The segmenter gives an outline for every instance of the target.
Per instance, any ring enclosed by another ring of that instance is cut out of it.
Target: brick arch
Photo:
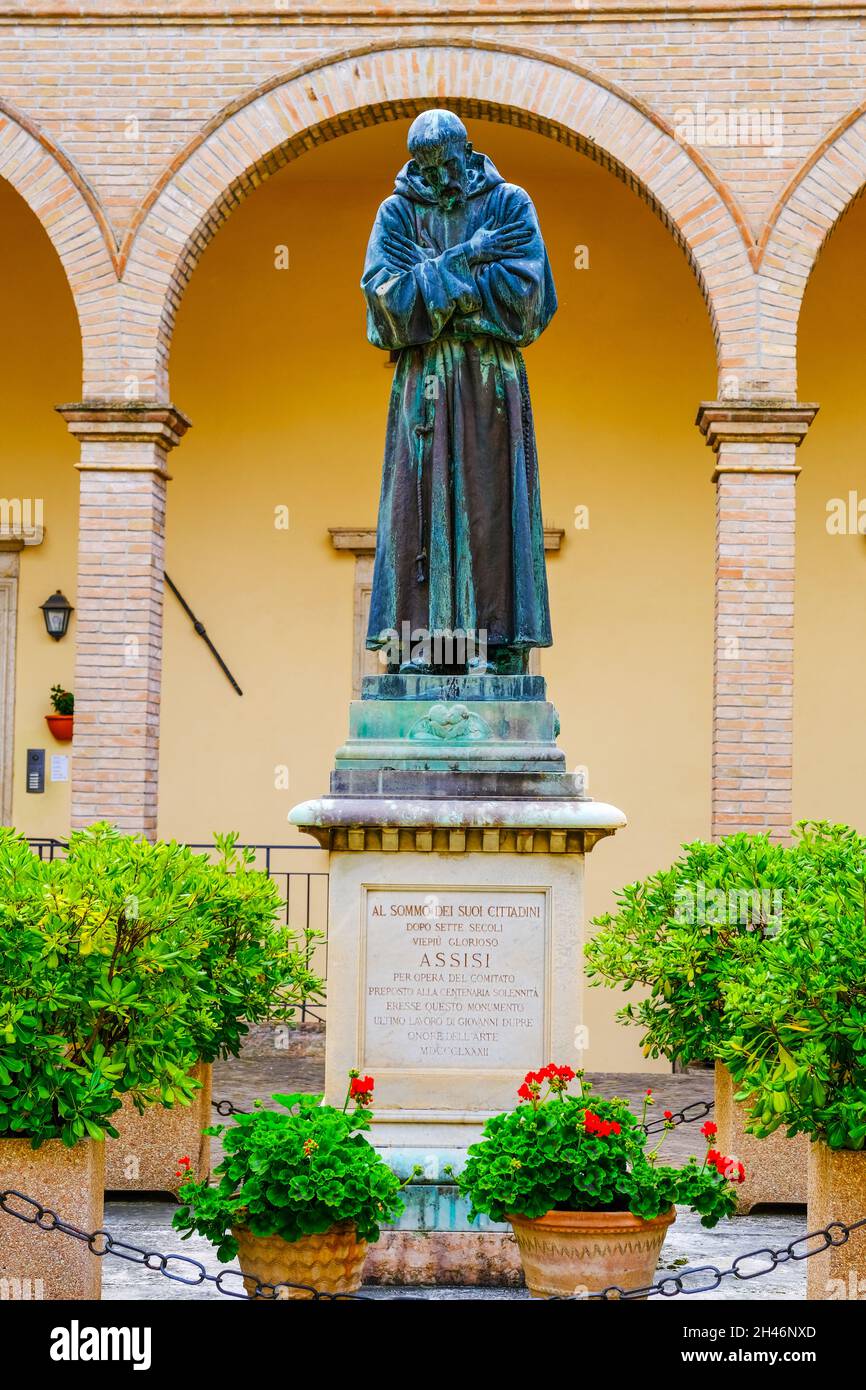
[[[796,384],[796,357],[799,317],[807,285],[821,252],[843,216],[866,190],[866,101],[852,111],[819,144],[785,188],[771,214],[758,245],[758,264],[762,298],[784,295],[787,310],[777,325],[778,336],[792,365],[791,371]]]
[[[452,41],[381,46],[313,65],[290,77],[274,81],[221,114],[179,158],[148,200],[122,253],[123,297],[138,330],[121,359],[110,365],[103,393],[120,395],[120,378],[133,374],[143,394],[164,398],[168,389],[168,358],[176,312],[182,293],[204,249],[234,208],[259,183],[305,151],[332,138],[370,124],[411,115],[432,104],[449,104],[467,116],[490,117],[549,134],[596,159],[632,187],[659,215],[685,251],[704,294],[716,338],[720,372],[737,374],[750,368],[756,337],[755,277],[749,257],[750,237],[735,201],[698,154],[687,149],[658,117],[611,85],[575,67],[512,49],[463,45]]]
[[[87,303],[100,294],[112,295],[115,291],[119,261],[115,259],[116,248],[111,230],[96,196],[67,156],[30,122],[4,101],[0,99],[0,177],[10,184],[26,202],[46,232],[63,267],[74,300],[84,343],[87,338]]]

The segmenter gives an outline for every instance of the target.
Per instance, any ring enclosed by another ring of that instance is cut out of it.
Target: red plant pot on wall
[[[49,714],[45,716],[46,722],[52,735],[57,741],[68,742],[73,739],[73,731],[74,715]]]

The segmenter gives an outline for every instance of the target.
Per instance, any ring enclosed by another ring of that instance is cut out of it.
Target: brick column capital
[[[719,455],[721,446],[736,443],[746,445],[800,445],[819,409],[814,403],[769,399],[764,400],[701,400],[695,422],[713,452]],[[761,463],[757,458],[747,470],[740,470],[733,464],[734,471],[754,471],[758,468],[771,473],[789,473],[796,470],[794,464],[777,467],[773,465],[773,455],[762,455],[768,461]]]
[[[82,445],[82,458],[77,466],[81,469],[164,472],[165,457],[169,450],[177,446],[190,425],[188,418],[175,406],[169,403],[150,401],[125,402],[106,399],[89,399],[81,402],[57,405],[56,409],[66,422],[70,431]],[[136,450],[135,457],[117,449],[117,445],[151,445],[151,452]],[[108,448],[87,448],[94,445]]]

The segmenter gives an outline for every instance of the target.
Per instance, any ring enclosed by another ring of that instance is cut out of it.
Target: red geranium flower
[[[587,1110],[584,1115],[584,1125],[585,1133],[589,1135],[596,1135],[603,1138],[613,1134],[618,1135],[622,1131],[619,1122],[604,1120],[593,1112]]]
[[[663,1118],[667,1121],[673,1120],[673,1113],[669,1110],[663,1111]]]
[[[708,1139],[714,1138],[717,1133],[718,1127],[714,1122],[708,1120],[703,1125],[700,1132],[702,1136]]]
[[[567,1065],[558,1066],[551,1063],[547,1069],[550,1088],[553,1092],[560,1094],[566,1090],[570,1081],[574,1080],[575,1072]]]
[[[350,1096],[361,1106],[371,1103],[374,1086],[374,1078],[369,1076],[351,1078],[350,1085]]]

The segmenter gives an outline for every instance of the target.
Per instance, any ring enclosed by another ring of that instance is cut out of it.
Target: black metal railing
[[[52,838],[27,837],[28,843],[33,851],[41,859],[53,860],[58,857],[63,857],[67,848],[67,842]]]
[[[235,848],[252,850],[255,855],[253,865],[278,884],[282,903],[281,916],[283,923],[298,933],[313,931],[319,934],[310,943],[307,960],[310,969],[322,980],[327,981],[328,949],[328,870],[302,870],[291,867],[299,854],[320,856],[325,852],[316,846],[257,843],[238,844]],[[65,855],[68,842],[55,837],[26,837],[31,848],[40,859],[52,861]],[[303,1000],[297,1013],[301,1022],[324,1022],[325,1002]],[[194,852],[216,857],[219,852],[212,841],[206,842],[184,842]]]

